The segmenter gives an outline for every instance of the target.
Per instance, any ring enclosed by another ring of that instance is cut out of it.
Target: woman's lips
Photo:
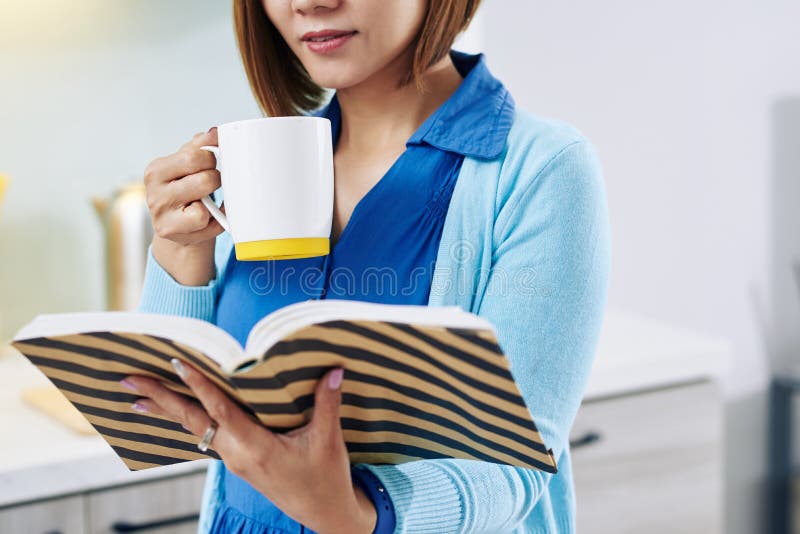
[[[302,39],[312,52],[323,54],[331,53],[339,48],[349,41],[357,32],[352,31],[324,30],[317,32],[310,32],[303,35]]]

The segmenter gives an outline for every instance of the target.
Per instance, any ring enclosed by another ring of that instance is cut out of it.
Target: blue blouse
[[[231,252],[217,303],[216,324],[227,331],[243,344],[252,326],[267,314],[286,305],[311,298],[334,298],[384,303],[427,304],[438,247],[447,210],[464,155],[472,152],[470,144],[486,123],[499,119],[495,106],[499,99],[506,105],[505,97],[483,64],[483,57],[451,51],[451,57],[464,79],[455,93],[432,114],[407,141],[406,148],[386,173],[357,204],[345,228],[327,256],[274,261],[239,262]],[[286,515],[247,482],[224,468],[222,464],[222,501],[212,520],[211,532],[282,533],[314,532]],[[394,513],[390,496],[369,473],[354,468],[353,479],[373,499],[378,515],[378,532],[394,532]],[[331,120],[334,147],[339,137],[341,120],[338,100],[335,95],[318,114]],[[448,129],[457,122],[461,128]]]

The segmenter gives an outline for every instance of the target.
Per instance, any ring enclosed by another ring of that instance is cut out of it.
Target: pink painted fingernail
[[[120,381],[121,385],[128,389],[135,391],[137,390],[136,386],[129,380],[128,379],[124,379]]]
[[[187,373],[186,369],[183,365],[181,361],[175,358],[171,358],[171,362],[176,372],[182,379],[187,377]]]
[[[137,401],[132,406],[133,409],[140,412],[148,412],[148,410],[146,406],[142,404]]]
[[[344,369],[342,368],[338,368],[332,372],[329,376],[328,383],[329,388],[333,390],[337,389],[341,385],[343,377]]]

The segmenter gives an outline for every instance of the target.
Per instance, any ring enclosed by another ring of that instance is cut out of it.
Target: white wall
[[[791,278],[791,262],[800,261],[800,78],[799,3],[786,0],[751,2],[736,0],[649,2],[614,0],[602,2],[532,2],[528,0],[487,0],[483,7],[485,48],[490,67],[510,88],[519,105],[535,113],[562,118],[576,124],[597,146],[604,165],[611,213],[614,246],[610,304],[730,339],[735,347],[733,366],[726,383],[728,448],[727,532],[763,532],[766,413],[764,390],[771,369],[784,367],[800,358],[800,290]]]
[[[249,91],[234,42],[230,2],[99,0],[45,1],[1,0],[0,5],[0,171],[13,179],[0,210],[0,324],[0,340],[5,339],[37,313],[102,309],[104,289],[101,228],[88,201],[92,195],[108,195],[120,184],[140,176],[151,159],[174,151],[193,134],[220,123],[259,115]]]

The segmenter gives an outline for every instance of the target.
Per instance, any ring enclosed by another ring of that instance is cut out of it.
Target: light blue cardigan
[[[611,239],[605,188],[600,165],[592,146],[576,129],[565,123],[540,117],[517,109],[504,152],[492,161],[465,157],[447,213],[435,268],[429,306],[456,305],[489,319],[496,327],[499,343],[511,361],[511,371],[548,447],[552,448],[560,470],[555,474],[479,461],[452,459],[424,460],[397,465],[365,465],[381,479],[396,506],[397,532],[476,533],[558,533],[575,531],[575,500],[567,436],[581,401],[596,348],[606,302],[611,262]],[[149,256],[139,311],[174,314],[214,321],[216,292],[232,245],[227,232],[216,239],[217,278],[204,287],[190,287],[179,284]],[[221,497],[218,475],[219,461],[214,460],[207,476],[199,532],[207,532],[214,507]]]

